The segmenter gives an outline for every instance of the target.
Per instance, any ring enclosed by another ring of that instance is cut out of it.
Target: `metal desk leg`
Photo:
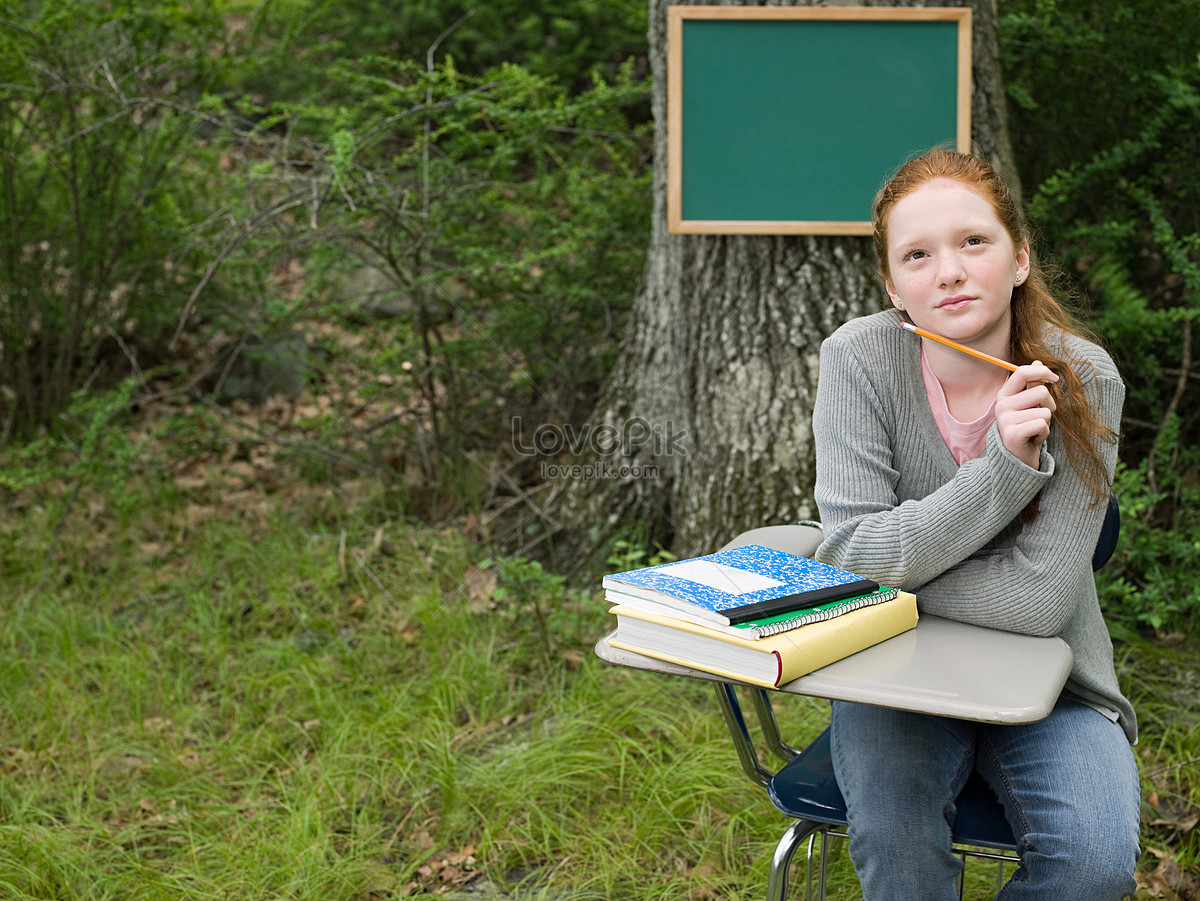
[[[750,780],[761,787],[765,787],[774,775],[772,771],[764,767],[759,761],[734,686],[728,683],[717,683],[715,688],[724,716],[744,771]]]
[[[796,849],[802,841],[824,828],[824,824],[814,821],[801,819],[793,823],[778,842],[771,862],[768,880],[767,893],[768,901],[785,901],[787,891],[788,873],[792,858]],[[821,867],[820,897],[824,898],[825,888],[824,866]],[[806,897],[811,898],[811,867],[810,867]],[[824,854],[824,842],[821,853]]]

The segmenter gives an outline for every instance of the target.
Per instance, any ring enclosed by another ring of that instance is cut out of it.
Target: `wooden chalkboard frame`
[[[786,23],[787,32],[777,29],[775,39],[782,35],[804,37],[803,23],[835,23],[853,29],[857,23],[873,23],[872,39],[877,41],[889,23],[949,22],[955,25],[956,45],[945,50],[956,55],[956,77],[953,84],[940,87],[938,101],[945,108],[952,103],[955,135],[930,134],[922,147],[898,150],[891,165],[899,165],[905,156],[922,149],[952,142],[960,151],[969,151],[971,144],[971,83],[972,71],[971,8],[950,7],[778,7],[670,6],[668,10],[668,231],[677,234],[823,234],[846,235],[870,234],[872,228],[867,218],[837,216],[786,218],[712,215],[711,207],[722,205],[705,200],[705,217],[684,218],[688,203],[684,178],[685,146],[690,136],[700,145],[700,136],[690,135],[683,117],[685,92],[690,109],[709,100],[702,89],[684,83],[687,22],[701,20],[722,23],[757,22],[762,27]],[[873,165],[872,170],[846,175],[866,191],[869,218],[869,200],[888,173]],[[902,116],[905,108],[895,84],[880,83],[878,95],[895,99],[889,104]],[[901,37],[913,35],[912,29],[897,28],[893,42],[898,61],[907,51]],[[879,149],[875,141],[887,141],[887,122],[872,131],[872,150]],[[801,173],[816,160],[797,158],[796,171]],[[754,159],[731,159],[728,165],[753,167]],[[838,171],[843,173],[852,162],[843,157],[837,161]],[[910,46],[906,61],[910,66],[918,60]],[[846,111],[853,112],[852,98],[847,98]],[[804,53],[796,53],[795,59],[805,59]]]

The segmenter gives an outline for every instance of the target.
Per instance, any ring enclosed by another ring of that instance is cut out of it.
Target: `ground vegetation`
[[[0,893],[13,898],[384,898],[452,890],[600,897],[756,897],[780,822],[738,773],[708,693],[604,668],[589,652],[607,619],[590,570],[556,554],[561,483],[550,468],[570,465],[621,340],[645,261],[652,189],[646,4],[632,0],[575,0],[550,8],[472,10],[441,2],[407,5],[399,18],[361,2],[0,2],[0,634],[4,643]],[[1038,252],[1062,261],[1063,285],[1120,362],[1130,389],[1118,481],[1124,536],[1100,583],[1124,686],[1141,712],[1144,806],[1141,898],[1200,898],[1195,559],[1200,537],[1192,323],[1200,287],[1194,143],[1200,111],[1194,4],[1020,0],[1000,4],[1000,46],[1025,203],[1041,230]],[[664,552],[645,536],[588,522],[602,568],[637,564]],[[801,702],[782,715],[799,743],[825,720],[820,704]],[[839,896],[854,897],[843,859]]]

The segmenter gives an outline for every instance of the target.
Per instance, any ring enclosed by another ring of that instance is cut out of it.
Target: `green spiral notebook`
[[[755,639],[766,637],[806,625],[827,620],[854,610],[891,600],[897,596],[899,589],[882,587],[875,591],[856,597],[844,599],[741,623],[714,627],[721,630]]]

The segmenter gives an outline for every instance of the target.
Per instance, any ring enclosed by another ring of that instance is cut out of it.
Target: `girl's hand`
[[[1014,455],[1032,468],[1037,469],[1040,461],[1040,449],[1050,434],[1050,424],[1056,405],[1047,383],[1057,383],[1059,377],[1038,360],[1031,364],[1020,366],[1006,381],[997,394],[996,405],[996,422],[1004,446]]]

